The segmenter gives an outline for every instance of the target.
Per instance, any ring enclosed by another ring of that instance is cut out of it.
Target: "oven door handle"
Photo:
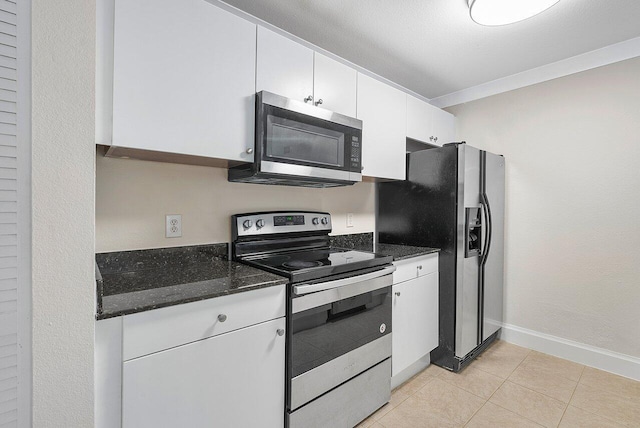
[[[381,270],[370,273],[342,279],[314,284],[304,284],[295,286],[293,287],[295,295],[302,295],[314,292],[338,288],[356,283],[373,279],[393,273],[397,268],[394,266],[390,266]]]

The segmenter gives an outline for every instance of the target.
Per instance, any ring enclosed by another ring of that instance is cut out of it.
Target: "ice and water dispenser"
[[[479,206],[474,208],[466,208],[465,211],[466,216],[465,227],[465,258],[473,257],[477,257],[481,255],[481,235],[482,231],[481,210]]]

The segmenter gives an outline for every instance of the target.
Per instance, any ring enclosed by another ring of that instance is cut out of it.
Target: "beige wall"
[[[32,275],[33,427],[91,427],[94,421],[93,363],[95,302],[94,247],[94,198],[95,0],[32,0],[32,265]]]
[[[457,116],[457,137],[477,147],[505,155],[507,163],[506,262],[505,308],[506,323],[634,356],[640,357],[640,224],[640,57],[446,109]]]
[[[332,214],[334,233],[351,233],[374,232],[375,196],[373,183],[364,182],[347,187],[323,189],[272,186],[227,182],[227,169],[123,159],[108,158],[98,155],[96,162],[96,251],[101,252],[189,245],[230,241],[230,215],[238,213],[278,209],[296,209],[328,211]],[[179,238],[165,238],[165,214],[182,214],[183,236]],[[354,213],[354,227],[346,228],[346,216],[348,212]]]

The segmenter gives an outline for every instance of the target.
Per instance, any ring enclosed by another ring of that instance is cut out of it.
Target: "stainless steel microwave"
[[[362,121],[309,104],[280,96],[263,90],[256,95],[255,145],[254,149],[255,159],[253,163],[240,165],[229,168],[228,181],[313,187],[328,187],[350,185],[361,181]]]

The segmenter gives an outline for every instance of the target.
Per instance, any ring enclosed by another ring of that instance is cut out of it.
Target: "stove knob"
[[[312,224],[314,225],[318,225],[319,223],[319,219],[316,217],[312,219]]]
[[[265,226],[265,221],[262,219],[258,219],[256,222],[256,227],[259,229]]]
[[[246,220],[243,222],[243,226],[246,230],[247,229],[251,228],[252,224],[253,224],[251,220]]]
[[[328,219],[327,217],[323,217],[321,221],[323,225],[327,225],[328,223]]]

